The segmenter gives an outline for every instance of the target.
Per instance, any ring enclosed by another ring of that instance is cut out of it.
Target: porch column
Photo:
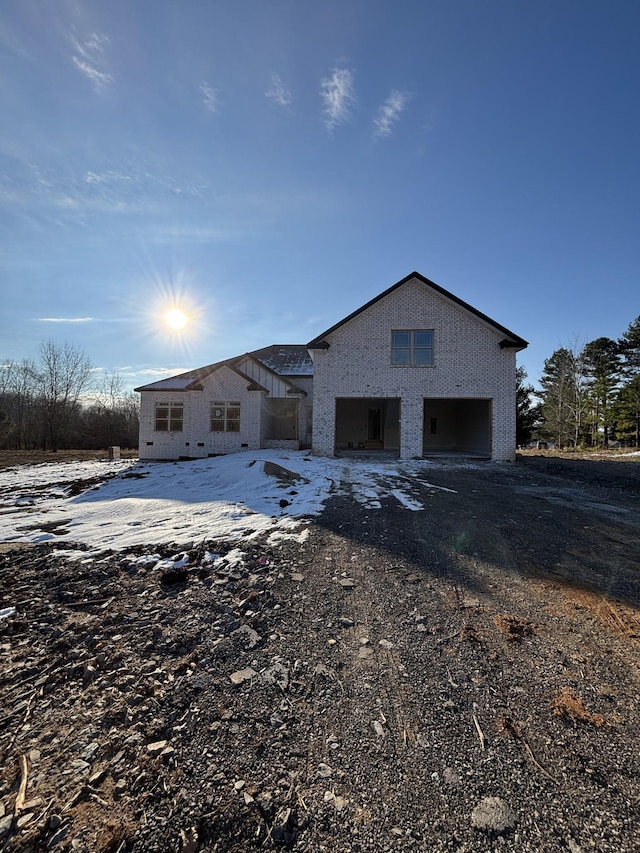
[[[424,406],[422,397],[415,397],[407,398],[403,397],[401,401],[400,420],[400,459],[422,458],[423,449],[423,412]]]

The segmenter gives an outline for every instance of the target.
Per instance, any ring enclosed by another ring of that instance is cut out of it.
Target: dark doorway
[[[484,458],[491,458],[491,421],[492,401],[488,399],[460,398],[426,398],[424,402],[423,437],[423,456],[461,454]]]
[[[372,441],[380,441],[381,435],[381,412],[379,408],[368,408],[368,429],[367,440]]]
[[[335,450],[372,450],[399,451],[400,433],[400,398],[336,398]]]

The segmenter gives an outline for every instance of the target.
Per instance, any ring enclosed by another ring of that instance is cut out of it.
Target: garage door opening
[[[400,398],[337,398],[336,402],[335,451],[384,451],[399,452],[400,440]]]
[[[423,456],[465,455],[477,458],[491,458],[491,400],[483,399],[464,399],[428,398],[424,401],[423,438]]]

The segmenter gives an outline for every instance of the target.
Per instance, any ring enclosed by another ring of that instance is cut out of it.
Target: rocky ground
[[[512,465],[432,465],[428,483],[417,479],[414,490],[427,509],[414,513],[391,501],[380,510],[367,510],[345,495],[333,498],[303,544],[205,542],[184,555],[173,545],[67,558],[62,542],[0,553],[0,609],[16,606],[16,613],[0,619],[0,851],[239,851],[286,849],[298,851],[637,851],[640,828],[640,573],[640,463],[529,457]],[[175,560],[161,565],[152,553]]]

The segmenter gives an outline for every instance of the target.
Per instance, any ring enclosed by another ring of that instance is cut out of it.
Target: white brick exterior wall
[[[168,460],[183,457],[206,457],[210,454],[226,453],[261,448],[261,408],[264,391],[247,391],[247,381],[227,367],[223,367],[202,381],[202,391],[145,391],[141,394],[140,439],[139,455],[141,459]],[[241,401],[240,432],[210,432],[210,406],[213,401]],[[184,419],[182,432],[155,432],[155,404],[169,402],[184,403]]]
[[[338,328],[324,339],[329,343],[329,349],[314,349],[313,452],[322,455],[334,455],[336,398],[401,398],[400,458],[422,457],[424,398],[478,398],[491,400],[491,455],[494,460],[513,460],[515,456],[515,383],[516,355],[514,349],[501,349],[499,345],[505,334],[417,279],[411,279]],[[391,330],[434,329],[434,365],[430,367],[407,367],[391,366]]]

